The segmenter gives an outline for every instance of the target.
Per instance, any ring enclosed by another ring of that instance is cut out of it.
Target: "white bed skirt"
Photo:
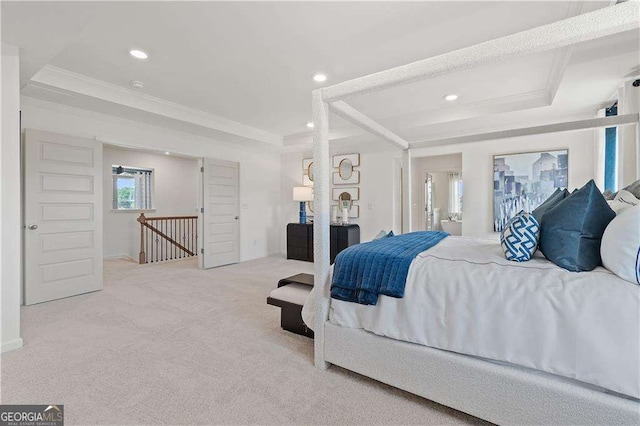
[[[546,373],[538,373],[509,366],[497,364],[472,357],[379,336],[361,329],[342,328],[327,321],[324,328],[324,360],[328,362],[480,418],[502,425],[512,424],[517,425],[527,424],[640,425],[640,402],[595,390]]]

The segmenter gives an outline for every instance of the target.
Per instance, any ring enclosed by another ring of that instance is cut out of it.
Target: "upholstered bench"
[[[314,334],[303,322],[301,314],[302,308],[313,286],[313,276],[309,274],[300,274],[280,280],[276,289],[272,291],[267,299],[267,303],[281,308],[281,327],[285,330],[298,334],[313,338]]]

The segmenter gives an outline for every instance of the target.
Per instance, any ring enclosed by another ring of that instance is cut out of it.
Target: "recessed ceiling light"
[[[458,95],[454,94],[449,94],[445,96],[444,95],[444,99],[448,101],[456,101],[454,100],[458,99]]]
[[[309,128],[313,128],[314,127],[314,123],[313,122],[309,122],[305,125]]]
[[[166,151],[168,152],[165,152],[165,155],[170,155],[170,152]]]
[[[134,87],[136,89],[140,89],[144,88],[144,83],[140,81],[132,80],[131,82],[130,80],[130,85]]]
[[[313,76],[314,81],[318,82],[322,82],[326,81],[327,77],[326,75],[321,73],[318,73]]]
[[[148,58],[148,54],[145,52],[141,50],[137,49],[133,49],[129,51],[130,55],[138,59],[146,59]]]

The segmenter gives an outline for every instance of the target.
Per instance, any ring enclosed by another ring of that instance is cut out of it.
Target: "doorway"
[[[456,153],[447,155],[418,157],[412,159],[412,177],[413,181],[412,190],[413,199],[412,214],[412,229],[419,231],[429,230],[438,231],[443,230],[453,235],[460,235],[462,226],[463,188],[462,163],[462,153]]]
[[[198,255],[198,237],[197,226],[199,206],[199,166],[197,158],[166,151],[156,151],[105,144],[103,165],[104,185],[104,254],[106,259],[124,259],[141,264],[153,264],[187,259]]]
[[[435,171],[425,173],[421,201],[421,206],[423,209],[424,226],[418,230],[436,231],[440,231],[444,230],[453,235],[460,235],[461,230],[455,229],[461,227],[462,215],[462,206],[463,184],[461,173],[458,171]]]
[[[139,217],[143,214],[157,220],[188,216],[198,220],[196,243],[191,250],[198,258],[200,267],[207,268],[239,262],[240,245],[239,206],[239,163],[178,155],[171,153],[104,144],[96,140],[26,129],[23,144],[23,207],[24,240],[22,302],[29,305],[103,289],[104,259],[125,257],[138,264],[143,247],[144,227]],[[165,229],[162,233],[181,245],[180,232],[172,233]]]

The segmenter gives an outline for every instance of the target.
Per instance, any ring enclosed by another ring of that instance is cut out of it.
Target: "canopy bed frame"
[[[640,9],[637,0],[620,4],[394,68],[312,91],[312,100],[314,128],[313,133],[315,229],[314,241],[315,281],[319,291],[315,304],[314,330],[315,334],[314,349],[315,365],[323,370],[334,364],[445,405],[498,424],[637,424],[640,418],[640,402],[598,390],[552,375],[490,362],[480,359],[378,336],[363,330],[339,327],[329,322],[330,282],[330,194],[329,111],[334,113],[402,150],[404,176],[411,176],[411,149],[436,144],[467,142],[465,137],[434,141],[408,142],[357,110],[341,99],[346,97],[405,84],[526,55],[560,48],[640,28]],[[624,125],[638,126],[638,114],[625,115],[496,132],[480,136],[479,140]],[[411,180],[404,179],[404,224],[411,226]]]

